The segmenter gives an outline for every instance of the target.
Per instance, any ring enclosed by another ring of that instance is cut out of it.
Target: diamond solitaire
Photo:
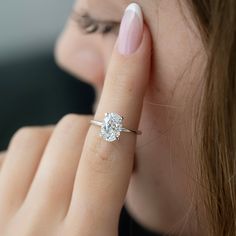
[[[119,140],[120,133],[122,130],[122,122],[124,118],[119,115],[115,113],[105,113],[105,117],[102,123],[101,128],[100,136],[105,140],[111,142],[116,141],[114,140]]]
[[[124,118],[116,113],[105,113],[105,117],[103,121],[91,120],[90,121],[91,124],[96,125],[101,127],[100,136],[101,137],[105,140],[109,142],[113,142],[114,141],[119,140],[119,139],[121,132],[133,133],[137,135],[139,135],[143,133],[139,130],[135,130],[124,128],[122,123],[124,119]]]

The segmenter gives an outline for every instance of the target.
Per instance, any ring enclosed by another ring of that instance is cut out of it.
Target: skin
[[[0,174],[0,236],[13,236],[17,235],[24,236],[62,236],[66,235],[75,236],[80,235],[117,236],[120,211],[123,206],[134,164],[134,156],[136,144],[136,136],[132,133],[121,136],[119,141],[112,143],[106,141],[98,135],[99,131],[97,126],[88,124],[93,117],[74,114],[68,114],[55,126],[24,128],[20,129],[11,140]],[[102,94],[95,113],[94,119],[99,120],[103,119],[105,111],[112,109],[127,118],[126,125],[136,130],[139,124],[144,96],[148,82],[151,62],[151,37],[148,28],[144,26],[141,36],[140,44],[135,52],[130,55],[124,55],[119,52],[117,44],[114,48],[109,68],[106,74],[106,80]],[[110,99],[111,95],[121,99]]]
[[[199,34],[193,23],[191,15],[185,5],[180,6],[176,0],[155,1],[151,0],[136,1],[142,7],[145,23],[143,39],[139,50],[131,57],[124,57],[119,54],[114,46],[118,35],[113,33],[104,36],[99,34],[85,34],[79,29],[74,19],[69,19],[57,43],[55,53],[58,64],[70,73],[94,86],[97,93],[97,100],[94,106],[95,119],[102,120],[104,112],[113,111],[124,114],[126,127],[143,130],[143,135],[137,137],[133,135],[124,135],[118,144],[110,145],[101,140],[98,135],[98,127],[88,125],[93,116],[67,115],[55,126],[23,128],[14,135],[6,153],[0,155],[5,159],[1,169],[0,184],[0,205],[4,206],[0,212],[0,235],[95,235],[117,235],[117,231],[120,209],[124,203],[133,217],[150,230],[176,235],[204,235],[204,232],[197,223],[194,207],[197,186],[196,181],[197,165],[192,153],[192,122],[195,116],[193,108],[200,98],[200,74],[203,61],[202,45]],[[105,20],[120,21],[125,7],[132,1],[98,0],[80,0],[73,5],[75,12],[85,8],[92,16]],[[24,157],[24,165],[20,164]],[[124,75],[121,80],[119,74]]]
[[[153,231],[179,235],[203,235],[204,231],[197,223],[194,203],[197,198],[197,179],[196,175],[197,165],[192,153],[191,138],[193,137],[192,126],[195,116],[194,107],[199,101],[201,91],[200,76],[205,59],[201,38],[193,19],[192,14],[184,1],[170,0],[161,1],[155,0],[137,0],[143,10],[145,21],[151,32],[153,45],[152,64],[148,86],[144,99],[144,104],[139,129],[143,130],[143,135],[138,137],[135,155],[135,170],[132,176],[126,198],[126,207],[134,218],[146,227]],[[79,29],[74,21],[69,19],[62,34],[57,43],[56,52],[58,64],[66,70],[82,80],[91,84],[96,89],[98,102],[103,87],[104,77],[108,67],[113,46],[117,36],[111,33],[105,36],[98,34],[85,34]],[[80,0],[75,3],[74,9],[78,12],[85,8],[92,16],[104,19],[110,19],[119,22],[122,16],[122,12],[130,1],[101,0]],[[199,215],[203,221],[199,224],[204,225],[203,215]]]

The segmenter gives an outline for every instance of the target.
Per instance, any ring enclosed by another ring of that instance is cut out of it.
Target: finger
[[[4,216],[13,212],[21,205],[24,200],[30,186],[39,163],[45,147],[53,128],[51,126],[43,127],[35,127],[23,128],[18,131],[13,137],[10,143],[6,158],[4,164],[0,173],[0,192],[1,208],[1,212],[8,212]]]
[[[2,167],[5,159],[6,154],[7,153],[3,151],[1,152],[0,153],[0,171]]]
[[[45,209],[53,214],[57,213],[58,219],[63,218],[68,209],[73,187],[74,180],[84,141],[88,128],[88,122],[91,116],[81,116],[74,114],[68,114],[57,125],[49,141],[34,180],[26,200],[25,207],[30,210],[34,207],[36,198],[37,200],[37,207],[36,211],[45,211]]]
[[[72,202],[68,214],[68,218],[76,220],[77,227],[81,227],[85,230],[91,230],[88,224],[92,222],[94,227],[100,229],[102,233],[107,232],[109,227],[114,229],[117,225],[121,208],[123,204],[133,166],[133,162],[136,140],[136,136],[131,133],[122,134],[119,140],[111,143],[104,140],[99,136],[99,127],[90,126],[85,142],[75,182],[75,187],[72,198]],[[95,116],[95,120],[102,120],[105,112],[115,112],[124,116],[124,127],[131,129],[137,129],[139,123],[142,107],[143,99],[148,81],[149,77],[151,48],[151,42],[150,33],[145,25],[143,28],[141,11],[136,4],[130,4],[122,21],[119,36],[113,51],[112,57],[105,80],[104,88],[102,94]],[[125,24],[132,26],[132,29],[124,29]],[[131,22],[124,23],[131,14]],[[137,44],[137,51],[129,46]],[[122,45],[122,39],[125,41],[126,45]],[[120,46],[123,53],[119,50]],[[137,12],[135,15],[133,9]],[[133,50],[133,53],[128,53]]]

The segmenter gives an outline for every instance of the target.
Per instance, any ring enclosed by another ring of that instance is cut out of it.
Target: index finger
[[[91,222],[91,217],[95,217],[92,221],[97,223],[100,229],[107,227],[115,227],[118,220],[120,211],[122,207],[128,186],[133,167],[134,156],[136,140],[136,135],[132,133],[122,133],[119,141],[112,142],[108,142],[99,136],[99,127],[91,125],[86,138],[76,177],[70,210],[74,215],[77,222],[81,220],[84,224],[86,218]],[[150,74],[151,42],[150,33],[147,28],[143,23],[143,18],[141,10],[137,4],[130,4],[126,10],[122,21],[118,39],[113,50],[111,61],[106,76],[103,90],[94,119],[100,121],[104,119],[104,113],[114,112],[124,117],[123,126],[129,129],[137,130],[141,114],[143,99]],[[90,227],[85,223],[82,227]]]

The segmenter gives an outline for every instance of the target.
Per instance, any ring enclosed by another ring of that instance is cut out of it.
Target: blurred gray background
[[[89,85],[63,71],[56,65],[54,57],[54,46],[57,39],[63,29],[74,3],[72,0],[0,0],[0,104],[0,151],[6,149],[12,136],[17,130],[23,126],[55,124],[65,115],[69,113],[88,114],[92,114],[92,105],[95,98],[95,94],[93,88]]]
[[[32,51],[40,50],[46,47],[50,47],[54,44],[55,40],[63,28],[75,0],[0,0],[0,60],[6,60],[27,53],[32,53]]]

